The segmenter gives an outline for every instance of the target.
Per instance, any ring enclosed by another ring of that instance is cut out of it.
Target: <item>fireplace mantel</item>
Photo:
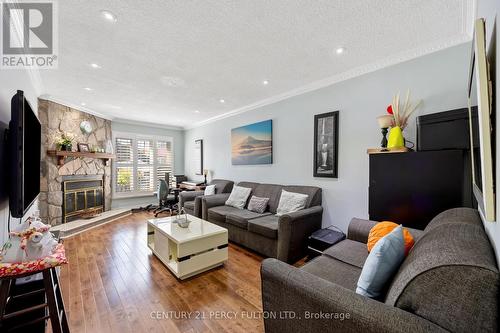
[[[65,151],[51,150],[47,150],[47,155],[57,157],[58,161],[58,165],[61,166],[65,164],[65,160],[67,157],[82,158],[88,158],[101,159],[106,161],[107,166],[110,160],[116,157],[114,154],[102,153],[81,152]]]

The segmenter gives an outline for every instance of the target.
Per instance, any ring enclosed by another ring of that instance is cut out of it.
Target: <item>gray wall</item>
[[[368,218],[368,159],[366,148],[379,146],[381,135],[375,118],[384,113],[394,94],[410,88],[415,99],[420,98],[424,103],[418,114],[433,113],[466,106],[466,88],[471,44],[467,43],[377,71],[314,91],[193,129],[187,131],[185,135],[185,171],[190,178],[196,178],[193,168],[193,148],[195,139],[204,139],[205,168],[212,171],[211,177],[274,183],[315,185],[323,188],[324,226],[334,224],[346,230],[351,217]],[[230,129],[236,127],[273,118],[273,164],[257,166],[231,166]],[[313,144],[313,115],[335,110],[340,110],[339,157],[339,179],[314,178],[312,174]],[[407,128],[407,137],[414,142],[415,132],[413,120],[412,128]]]
[[[496,112],[498,108],[500,93],[500,84],[498,81],[500,78],[500,66],[497,62],[497,54],[499,53],[500,39],[499,26],[500,4],[500,0],[480,0],[477,5],[477,17],[485,18],[486,22],[486,30],[487,36],[486,40],[489,60],[491,67],[492,78],[496,78],[496,87],[494,87],[494,100],[496,103],[493,112],[497,114],[496,121],[497,140],[496,141],[496,184],[500,178],[500,165],[499,161],[500,155],[500,118]],[[485,228],[493,244],[494,243],[497,260],[500,265],[500,192],[497,184],[496,203],[496,210],[497,222],[484,222]]]
[[[0,70],[0,162],[3,163],[6,159],[5,149],[6,147],[3,141],[3,130],[8,124],[10,120],[11,110],[11,98],[17,91],[22,89],[36,114],[38,107],[37,94],[31,82],[27,71],[19,70]],[[0,166],[0,246],[7,238],[7,223],[9,214],[8,205],[8,198],[6,192],[5,183],[8,179],[8,174],[6,170],[1,170],[2,166]],[[11,221],[11,227],[19,222],[16,218]],[[37,208],[35,206],[27,213],[26,217],[30,215],[32,210]]]
[[[112,121],[112,131],[133,133],[146,135],[165,136],[173,137],[174,155],[174,174],[184,174],[184,164],[185,160],[184,155],[184,131],[180,129],[179,130],[135,122],[121,122],[117,120]],[[157,203],[156,197],[152,196],[145,197],[126,198],[118,199],[112,199],[112,208],[131,207],[144,206],[150,203]]]

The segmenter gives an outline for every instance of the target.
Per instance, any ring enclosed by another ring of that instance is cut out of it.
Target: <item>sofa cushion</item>
[[[195,200],[191,201],[188,201],[184,202],[183,207],[190,210],[194,211],[195,204]]]
[[[321,278],[341,286],[350,290],[355,291],[359,277],[362,269],[324,255],[322,255],[314,259],[301,267],[301,269]]]
[[[213,179],[210,183],[210,185],[215,185],[215,192],[216,194],[225,193],[230,193],[233,187],[234,183],[235,182],[227,180],[219,179]]]
[[[236,213],[242,210],[240,209],[229,206],[217,206],[208,209],[208,221],[226,222],[226,218],[227,214]]]
[[[264,213],[260,214],[255,212],[244,209],[242,210],[238,210],[237,212],[229,213],[226,216],[226,223],[232,224],[232,225],[240,227],[240,228],[247,229],[248,224],[248,220],[270,215],[270,213]]]
[[[482,226],[472,221],[463,223],[463,215],[454,210],[444,216],[439,216],[417,241],[395,277],[385,300],[388,305],[395,306],[431,321],[450,331],[497,331],[498,319],[500,278],[494,254],[488,238]],[[466,220],[478,218],[478,213],[468,209]]]
[[[271,184],[260,184],[254,189],[253,194],[258,197],[262,197],[269,198],[268,207],[269,205],[269,211],[274,214],[276,213],[279,202],[279,200],[283,186],[279,185]]]
[[[346,239],[332,246],[323,252],[323,254],[330,257],[351,265],[355,266],[359,268],[363,268],[365,261],[369,254],[367,250],[366,244],[348,239]]]
[[[308,198],[306,202],[306,207],[304,208],[308,208],[313,206],[317,206],[322,204],[322,192],[321,188],[313,186],[297,186],[293,185],[295,186],[284,186],[283,189],[289,192],[299,193],[303,194],[308,195]]]
[[[237,186],[251,188],[253,191],[259,184],[259,183],[243,181],[244,182],[241,182],[237,183]]]
[[[275,215],[268,215],[263,217],[252,219],[248,221],[248,230],[250,231],[272,239],[277,239],[278,233],[278,227],[279,217]]]

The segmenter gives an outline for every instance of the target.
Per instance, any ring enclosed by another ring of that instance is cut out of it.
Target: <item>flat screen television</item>
[[[478,204],[478,208],[484,220],[494,222],[496,217],[495,206],[495,181],[494,177],[495,157],[494,150],[495,134],[494,121],[492,121],[492,110],[490,90],[491,84],[488,64],[486,52],[485,31],[485,23],[483,19],[478,19],[475,23],[475,27],[471,61],[469,74],[468,97],[470,124],[470,128],[472,171],[473,192]]]
[[[11,120],[9,124],[9,175],[10,179],[9,198],[10,212],[13,217],[23,217],[28,210],[38,197],[40,190],[40,169],[41,147],[41,125],[38,119],[24,95],[23,91],[18,90],[11,100]]]

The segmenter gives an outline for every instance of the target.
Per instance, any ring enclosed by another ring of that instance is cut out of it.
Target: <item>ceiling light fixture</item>
[[[219,102],[221,103],[225,103],[225,100],[224,99],[220,99]]]
[[[91,63],[90,66],[91,67],[95,69],[100,69],[101,67],[101,66],[95,63]]]
[[[87,91],[92,91],[93,89],[89,87],[88,87],[83,88]]]
[[[193,111],[196,113],[200,113],[200,111],[198,110]]]
[[[261,83],[264,85],[268,85],[269,83],[269,81],[267,80],[265,80]]]
[[[86,106],[86,103],[82,102],[81,105],[82,106]]]
[[[105,19],[113,23],[117,21],[117,19],[115,15],[111,12],[107,10],[101,10],[101,16]]]
[[[345,47],[340,47],[335,50],[335,51],[337,55],[341,55],[341,54],[345,53],[346,50]]]

